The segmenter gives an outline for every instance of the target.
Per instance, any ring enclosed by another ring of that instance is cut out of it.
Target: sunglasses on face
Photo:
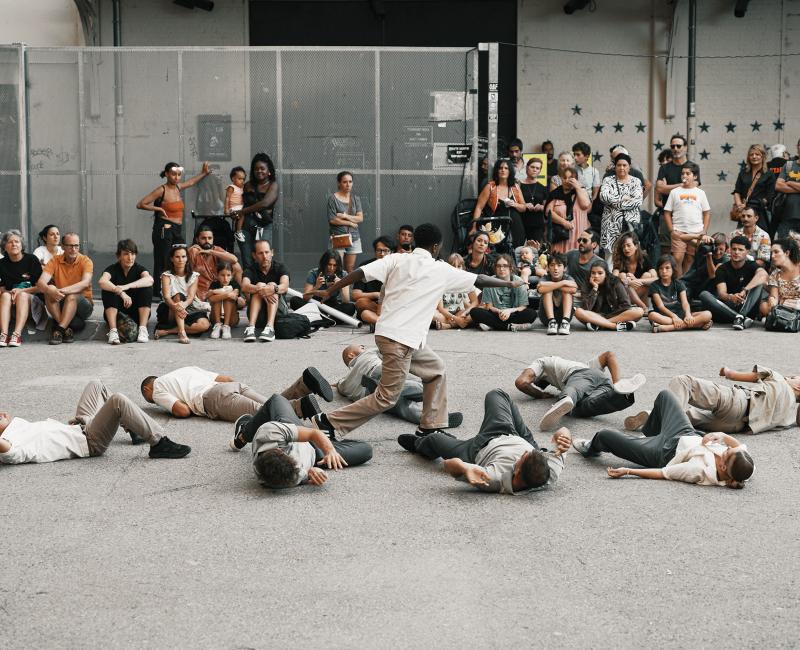
[[[683,145],[681,144],[671,144],[670,147],[672,149],[679,149],[683,147]]]
[[[579,238],[577,241],[580,243],[590,243],[591,241],[591,239],[585,238]]]

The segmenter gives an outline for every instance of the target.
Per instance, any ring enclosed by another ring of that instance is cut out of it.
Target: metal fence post
[[[479,49],[473,50],[473,74],[472,83],[476,90],[472,95],[473,132],[472,143],[472,154],[470,167],[471,175],[471,187],[473,192],[473,196],[477,197],[479,190],[479,173],[480,169],[479,146],[479,98],[478,94],[479,64]]]
[[[499,48],[498,43],[489,43],[488,48],[488,129],[487,156],[490,173],[497,156],[498,134],[499,84]]]
[[[27,52],[24,43],[15,44],[18,50],[18,89],[17,93],[19,169],[20,167],[19,184],[20,216],[20,229],[26,241],[30,241],[29,234],[31,230],[29,164],[28,95],[27,86]]]
[[[284,167],[283,160],[283,123],[282,100],[283,93],[282,82],[282,61],[281,50],[277,50],[275,59],[276,71],[276,156],[275,164],[276,169],[283,171]],[[286,220],[283,211],[283,192],[281,192],[278,201],[280,219],[277,230],[277,247],[283,256],[284,246],[284,233]],[[270,246],[274,246],[275,242],[270,242]],[[284,177],[284,187],[286,187],[286,180]],[[273,229],[273,238],[275,238],[275,232]]]
[[[381,127],[380,116],[380,51],[376,49],[375,54],[375,74],[374,89],[375,97],[374,101],[375,119],[375,206],[374,210],[376,235],[381,232],[381,163],[380,159],[381,153],[381,135],[380,131]]]
[[[78,110],[79,126],[78,142],[80,202],[81,215],[79,219],[81,235],[89,251],[89,243],[91,239],[89,229],[86,160],[86,135],[85,110],[84,61],[84,50],[80,49],[77,54],[78,78]]]

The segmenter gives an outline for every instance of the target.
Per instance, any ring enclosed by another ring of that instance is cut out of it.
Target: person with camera
[[[341,259],[335,252],[328,250],[321,256],[318,267],[311,269],[308,274],[304,285],[302,298],[293,296],[290,300],[290,307],[294,310],[299,309],[313,298],[332,308],[349,316],[354,316],[356,312],[356,305],[350,301],[350,290],[347,286],[324,300],[321,299],[326,290],[337,281],[343,278],[344,274],[341,267]]]
[[[330,235],[330,248],[343,258],[344,270],[348,273],[354,269],[357,255],[362,253],[362,249],[359,226],[364,220],[364,214],[360,197],[353,193],[353,174],[348,171],[340,171],[336,177],[338,188],[328,199],[327,208],[327,213]]]
[[[254,260],[255,242],[260,240],[273,241],[273,229],[274,209],[279,197],[280,188],[276,178],[275,167],[270,157],[264,153],[256,153],[251,162],[250,176],[244,186],[242,195],[243,205],[240,211],[231,213],[236,217],[244,216],[242,231],[244,241],[238,239],[240,251],[242,267],[246,268],[252,265]]]
[[[747,238],[740,235],[730,241],[730,260],[717,268],[715,274],[716,296],[709,291],[700,292],[699,298],[704,308],[711,311],[714,321],[721,323],[732,323],[735,330],[742,330],[752,325],[753,319],[758,313],[763,288],[768,278],[766,271],[751,260],[747,259],[750,243]]]
[[[727,237],[724,233],[718,232],[710,236],[703,237],[697,249],[697,253],[692,267],[682,278],[687,290],[690,300],[696,300],[703,291],[715,292],[715,275],[719,266],[729,261]]]

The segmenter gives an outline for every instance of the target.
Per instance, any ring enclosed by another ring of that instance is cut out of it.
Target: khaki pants
[[[715,382],[686,375],[678,375],[669,382],[669,390],[677,397],[679,402],[685,409],[690,421],[695,428],[706,431],[720,431],[726,433],[736,433],[749,429],[747,414],[749,406],[749,393],[744,389],[722,385]]]
[[[421,428],[447,428],[448,421],[445,368],[442,361],[427,345],[420,349],[414,349],[382,336],[375,336],[375,342],[382,356],[382,369],[380,382],[375,392],[349,405],[326,414],[329,421],[338,432],[346,434],[364,423],[376,415],[389,409],[395,405],[402,391],[408,374],[412,373],[421,379],[423,386],[423,402],[420,423]]]
[[[152,446],[160,441],[163,431],[159,425],[127,397],[119,393],[111,394],[106,386],[98,381],[91,381],[85,388],[79,400],[73,422],[82,424],[91,456],[100,456],[105,452],[120,426],[142,438]]]
[[[255,414],[268,399],[241,382],[218,382],[204,394],[203,399],[204,410],[208,418],[234,422],[242,415],[249,414]],[[282,392],[282,396],[289,400],[296,414],[302,418],[300,407],[299,398],[311,393],[305,385],[301,377],[291,386]]]

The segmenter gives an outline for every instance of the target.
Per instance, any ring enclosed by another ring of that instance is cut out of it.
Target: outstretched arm
[[[526,284],[523,280],[509,281],[503,280],[495,277],[482,274],[479,274],[475,281],[475,286],[479,288],[494,287],[500,287],[517,288]]]
[[[754,383],[758,381],[758,374],[755,372],[741,372],[732,370],[726,367],[722,367],[719,372],[719,375],[733,381],[740,381]]]
[[[656,469],[644,468],[640,469],[623,467],[619,468],[612,468],[610,467],[606,470],[610,478],[617,478],[630,475],[648,479],[665,479],[661,469]]]
[[[443,467],[445,471],[455,478],[459,478],[464,477],[472,485],[478,487],[482,486],[487,487],[490,483],[490,478],[484,469],[479,466],[466,463],[460,459],[456,458],[444,460]]]
[[[344,287],[347,287],[357,282],[364,280],[365,276],[364,271],[360,268],[353,271],[327,288],[320,296],[323,302],[329,300],[331,296]]]

